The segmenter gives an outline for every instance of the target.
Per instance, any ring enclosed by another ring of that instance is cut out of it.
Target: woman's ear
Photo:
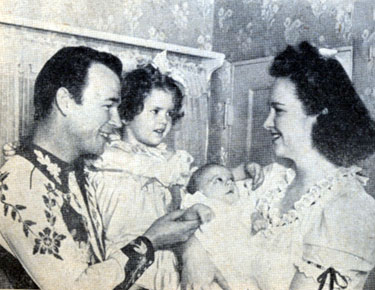
[[[71,102],[74,101],[71,94],[70,93],[65,87],[62,87],[57,90],[55,100],[55,104],[57,109],[63,116],[67,116],[68,113],[71,108]]]
[[[122,119],[121,122],[123,125],[124,126],[130,125],[129,124],[130,122],[124,119]]]

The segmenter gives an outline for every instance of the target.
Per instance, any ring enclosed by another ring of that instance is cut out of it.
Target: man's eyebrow
[[[116,103],[119,103],[120,102],[120,98],[116,98],[112,97],[104,100],[107,102],[108,101]]]
[[[285,104],[277,102],[269,102],[269,104],[268,102],[269,106],[285,106]]]

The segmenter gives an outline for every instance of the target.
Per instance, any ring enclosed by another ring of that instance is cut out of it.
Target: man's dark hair
[[[296,87],[297,97],[302,102],[306,115],[317,116],[317,120],[312,129],[312,138],[313,144],[321,154],[334,164],[341,166],[350,166],[374,153],[375,149],[375,124],[364,104],[356,92],[349,77],[338,60],[320,55],[318,49],[312,46],[307,42],[303,42],[297,47],[289,46],[275,58],[270,68],[270,76],[288,78]]]
[[[90,67],[93,63],[103,64],[110,69],[121,79],[122,67],[121,61],[114,55],[104,52],[100,52],[94,49],[87,47],[82,46],[78,47],[65,47],[61,49],[47,61],[38,75],[35,83],[34,94],[34,107],[35,109],[34,120],[43,120],[50,114],[58,89],[62,87],[66,88],[72,95],[77,104],[81,104],[82,91],[86,84],[87,75]]]

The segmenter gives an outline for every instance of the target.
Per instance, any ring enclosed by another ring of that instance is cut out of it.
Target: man
[[[119,94],[122,65],[117,57],[85,47],[67,47],[58,51],[43,67],[36,80],[34,96],[35,116],[35,127],[29,139],[22,142],[15,155],[11,157],[0,170],[0,221],[0,244],[17,258],[36,284],[43,289],[112,289],[121,284],[122,289],[129,289],[136,280],[153,262],[154,251],[187,240],[200,225],[199,211],[195,220],[184,221],[184,211],[176,211],[157,220],[143,235],[119,250],[110,251],[105,248],[100,214],[94,196],[85,188],[85,176],[81,160],[84,155],[102,155],[108,135],[122,126],[117,111],[120,100]]]

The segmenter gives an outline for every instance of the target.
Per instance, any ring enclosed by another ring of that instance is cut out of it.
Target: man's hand
[[[179,210],[170,213],[161,217],[155,221],[145,233],[143,236],[147,237],[151,242],[155,250],[157,250],[171,246],[178,243],[185,242],[192,236],[201,223],[200,219],[187,220],[182,217],[185,213],[185,210]]]

